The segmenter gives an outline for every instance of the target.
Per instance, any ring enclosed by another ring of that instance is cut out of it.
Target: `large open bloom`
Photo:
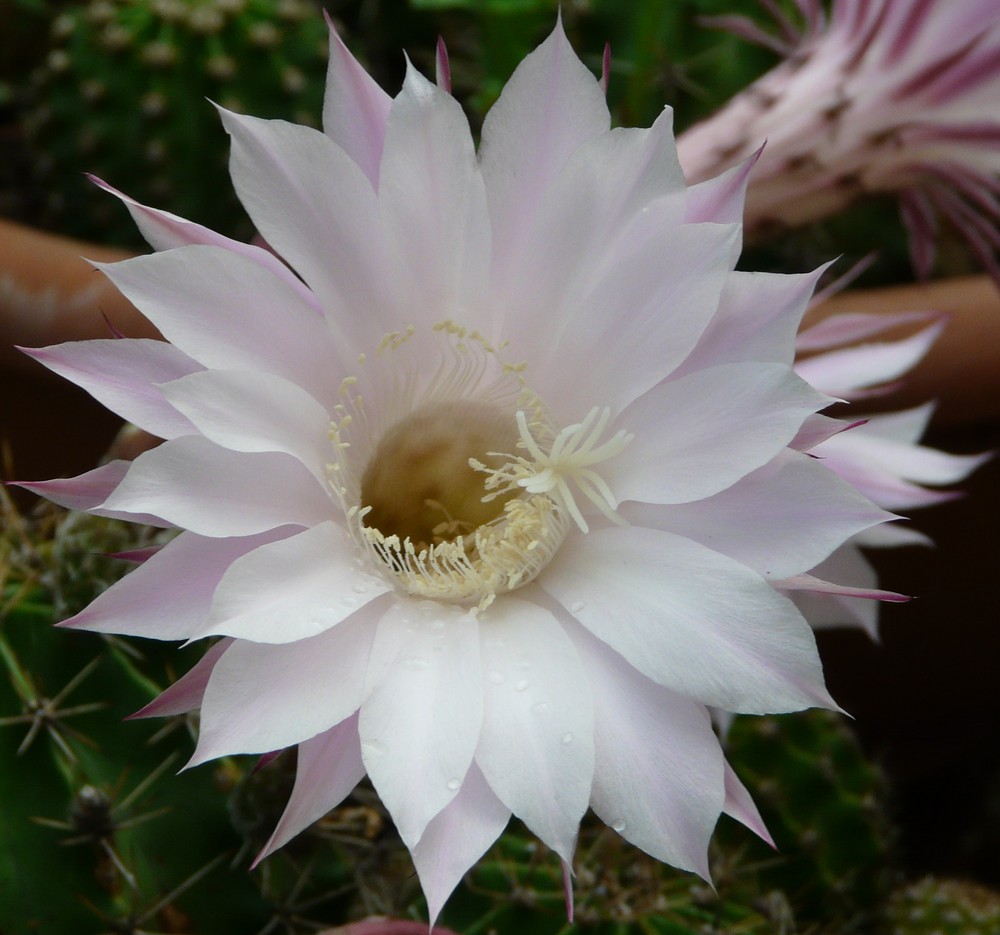
[[[796,0],[807,24],[801,31],[783,18],[781,38],[766,34],[748,22],[728,17],[726,22],[748,37],[769,43],[786,59],[713,115],[678,138],[681,162],[691,181],[709,178],[750,155],[766,141],[746,200],[746,227],[797,226],[835,214],[860,197],[876,192],[897,195],[911,236],[911,251],[917,272],[925,276],[932,268],[938,214],[949,219],[993,277],[1000,281],[996,252],[1000,246],[1000,122],[996,108],[1000,87],[1000,22],[994,0],[834,0],[828,18],[818,0]]]
[[[666,862],[707,875],[707,841],[722,809],[766,835],[744,790],[724,760],[705,706],[756,714],[830,705],[811,630],[779,585],[817,565],[846,539],[887,516],[803,449],[840,427],[816,413],[831,401],[793,372],[795,333],[818,276],[736,273],[745,167],[689,190],[677,161],[668,112],[649,129],[611,129],[603,92],[558,29],[520,65],[487,119],[478,154],[458,102],[410,68],[400,95],[388,98],[333,36],[323,131],[222,112],[232,140],[232,177],[242,202],[273,252],[233,242],[180,218],[124,200],[157,253],[102,268],[170,342],[114,338],[29,351],[165,443],[130,463],[113,462],[78,478],[27,485],[55,500],[102,514],[178,527],[179,535],[66,625],[168,640],[220,636],[197,666],[143,712],[163,715],[200,707],[200,738],[192,761],[299,746],[297,780],[287,809],[263,854],[273,851],[336,804],[367,773],[413,855],[434,918],[461,876],[516,815],[568,864],[588,805],[626,839]]]

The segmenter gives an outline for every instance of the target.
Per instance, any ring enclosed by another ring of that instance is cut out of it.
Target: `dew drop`
[[[430,627],[431,630],[437,632],[443,631],[445,629],[446,625],[445,621],[441,619],[436,619],[431,622]]]
[[[529,687],[530,683],[527,679],[520,679],[515,685],[515,689],[519,692],[523,692]]]
[[[489,673],[488,678],[491,683],[497,685],[502,684],[505,680],[504,676],[501,672],[493,670]]]
[[[352,587],[352,591],[357,594],[364,594],[368,592],[369,586],[366,582],[356,582]]]
[[[517,668],[521,670],[527,670],[531,668],[531,662],[526,659],[521,659],[517,664]]]
[[[422,670],[428,668],[429,662],[426,658],[417,656],[409,657],[402,662],[403,667],[412,670]]]
[[[574,736],[572,732],[566,732],[561,738],[562,744],[566,745],[572,743]]]
[[[626,823],[623,819],[618,819],[613,822],[611,826],[614,831],[621,833],[626,829]]]
[[[452,791],[457,790],[461,787],[461,780],[457,778],[453,778],[447,781],[447,788]]]
[[[571,606],[570,611],[575,614],[581,612],[585,608],[585,604],[582,602],[576,602]]]
[[[342,604],[347,607],[353,607],[357,604],[357,600],[354,597],[346,596],[342,598]]]
[[[362,743],[362,746],[367,753],[378,756],[382,756],[386,751],[386,747],[382,743],[375,741],[370,741]]]
[[[531,710],[537,713],[541,713],[548,709],[552,705],[547,701],[539,701],[532,705]]]

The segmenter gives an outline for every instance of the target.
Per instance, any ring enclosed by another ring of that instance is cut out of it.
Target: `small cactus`
[[[316,125],[320,117],[328,34],[317,4],[302,0],[93,0],[66,6],[53,20],[51,49],[35,74],[35,103],[23,120],[33,145],[38,183],[49,192],[49,220],[65,232],[86,237],[135,241],[134,226],[111,200],[90,196],[80,172],[90,171],[146,203],[167,204],[176,213],[240,237],[252,233],[240,213],[226,170],[226,141],[209,99],[233,110]]]
[[[720,872],[720,890],[731,875],[737,893],[748,885],[759,894],[781,893],[799,925],[841,923],[844,928],[829,931],[861,931],[871,927],[886,899],[889,882],[892,832],[883,807],[884,781],[880,772],[867,760],[842,717],[827,711],[816,710],[778,717],[738,717],[728,734],[728,758],[754,797],[777,846],[777,853],[739,830],[737,838],[724,826],[718,840],[725,856]],[[733,851],[743,841],[742,852]]]
[[[968,882],[927,877],[917,882],[909,884],[893,893],[887,911],[886,935],[989,935],[1000,931],[1000,892]]]

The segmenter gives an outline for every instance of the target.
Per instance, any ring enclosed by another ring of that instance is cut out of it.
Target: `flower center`
[[[505,503],[515,496],[515,491],[485,502],[484,476],[470,465],[470,458],[484,465],[484,470],[499,470],[507,458],[489,452],[514,450],[518,433],[510,415],[487,403],[461,400],[432,403],[414,412],[388,430],[380,440],[361,478],[361,503],[370,508],[363,521],[367,527],[378,529],[384,535],[408,539],[418,551],[469,533],[501,516]]]
[[[434,329],[444,342],[445,361],[425,379],[427,342],[411,331],[380,346],[394,355],[388,369],[360,357],[365,376],[345,379],[339,420],[330,428],[336,460],[329,468],[330,483],[343,504],[350,531],[381,572],[390,576],[398,587],[416,597],[487,607],[499,595],[529,583],[549,562],[574,524],[585,533],[589,528],[576,497],[581,494],[612,521],[619,522],[616,500],[594,466],[620,453],[632,439],[622,431],[602,441],[611,412],[594,408],[583,421],[556,432],[545,418],[543,405],[525,382],[521,367],[504,364],[489,342],[448,322]]]

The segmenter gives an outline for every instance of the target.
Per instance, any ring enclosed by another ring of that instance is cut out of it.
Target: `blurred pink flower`
[[[893,314],[838,314],[800,332],[796,344],[802,357],[795,366],[798,373],[822,392],[849,403],[848,417],[857,424],[820,441],[808,451],[884,509],[908,517],[913,510],[945,502],[959,495],[956,491],[936,489],[961,482],[992,455],[954,455],[920,444],[935,406],[931,403],[903,411],[865,415],[858,404],[890,391],[904,381],[906,373],[921,360],[947,324],[943,316],[925,312]],[[811,573],[822,580],[877,589],[877,575],[861,549],[931,544],[928,538],[905,522],[872,527],[855,535]],[[878,604],[844,589],[827,592],[802,590],[795,593],[796,602],[814,627],[856,625],[877,637]],[[894,327],[919,324],[924,326],[907,338],[888,341],[876,339]]]
[[[458,102],[410,68],[400,95],[390,99],[333,36],[323,132],[224,112],[234,184],[257,229],[281,258],[121,196],[157,253],[102,268],[171,342],[120,339],[68,344],[29,352],[165,443],[130,463],[113,462],[78,478],[26,485],[58,502],[97,513],[177,527],[181,534],[65,625],[167,640],[221,636],[199,664],[142,712],[162,716],[200,707],[200,737],[191,765],[226,755],[299,747],[296,786],[263,858],[338,804],[367,773],[413,857],[433,920],[460,879],[516,815],[569,866],[581,818],[589,806],[628,841],[660,859],[707,877],[709,837],[722,810],[767,837],[752,803],[722,755],[705,706],[755,714],[831,705],[811,629],[773,582],[808,572],[848,538],[888,517],[800,447],[829,401],[793,371],[795,333],[818,276],[736,272],[746,166],[688,189],[677,161],[668,111],[649,129],[612,129],[603,91],[557,29],[517,70],[486,120],[478,154]]]
[[[779,50],[786,59],[708,119],[687,131],[678,140],[679,155],[689,182],[708,178],[750,156],[765,143],[748,191],[745,222],[748,232],[771,225],[795,227],[835,214],[860,197],[883,193],[897,195],[910,234],[912,259],[919,275],[926,276],[933,266],[938,215],[948,219],[989,273],[1000,282],[996,253],[1000,243],[1000,16],[993,0],[834,0],[828,20],[818,0],[796,0],[807,25],[799,32],[772,3],[766,4],[779,16],[780,38],[767,33],[745,19],[726,17],[720,23]]]

